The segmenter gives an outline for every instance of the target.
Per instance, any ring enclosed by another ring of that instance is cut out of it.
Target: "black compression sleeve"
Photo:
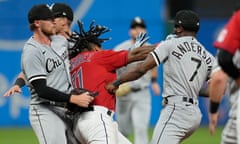
[[[14,84],[14,85],[18,85],[19,87],[23,87],[25,84],[25,80],[22,78],[17,78]]]
[[[224,50],[220,49],[218,55],[218,62],[224,72],[225,72],[231,77],[235,79],[237,79],[238,78],[240,73],[239,72],[238,68],[234,65],[233,60],[233,55],[228,52]]]
[[[39,80],[35,80],[30,83],[33,85],[33,86],[35,90],[39,97],[53,101],[60,102],[69,102],[71,94],[67,94],[59,91],[53,88],[47,86],[46,84],[46,80],[44,79],[37,79]]]
[[[214,102],[210,100],[210,113],[212,113],[212,114],[217,112],[218,111],[219,103],[220,102]]]

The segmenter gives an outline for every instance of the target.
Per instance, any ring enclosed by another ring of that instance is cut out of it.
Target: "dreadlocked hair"
[[[92,21],[89,27],[89,30],[84,32],[83,23],[78,20],[77,23],[78,23],[79,31],[80,32],[74,31],[69,40],[69,41],[74,43],[74,45],[73,47],[68,49],[69,51],[69,58],[73,58],[74,57],[83,51],[88,50],[88,51],[92,50],[92,46],[91,45],[92,43],[97,45],[97,46],[101,47],[101,44],[106,41],[110,39],[111,38],[99,38],[101,35],[105,33],[111,31],[107,27],[99,25],[94,25],[95,21]]]

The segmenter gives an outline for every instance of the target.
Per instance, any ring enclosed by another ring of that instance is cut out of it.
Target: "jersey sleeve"
[[[214,47],[225,50],[233,54],[239,47],[240,49],[240,34],[239,36],[240,31],[239,27],[240,23],[240,11],[236,12],[232,16],[229,21],[224,28],[219,34],[216,41],[214,43]]]
[[[209,51],[208,54],[211,60],[209,64],[207,62],[207,67],[208,65],[207,69],[208,73],[207,71],[207,76],[206,80],[209,80],[213,72],[218,71],[220,68],[216,59]]]
[[[127,65],[128,61],[128,51],[124,50],[119,51],[107,50],[102,50],[104,51],[100,51],[96,54],[95,59],[95,61],[101,65],[104,65],[107,70],[110,71],[114,71],[119,68],[123,66]]]
[[[34,80],[39,79],[46,79],[46,73],[44,69],[44,65],[43,58],[45,56],[42,56],[44,52],[41,51],[41,49],[39,49],[34,46],[30,44],[26,44],[23,50],[21,61],[22,69],[27,79],[30,83]]]
[[[158,44],[157,48],[152,52],[151,53],[151,54],[153,57],[157,65],[157,66],[164,62],[168,57],[169,53],[170,43],[168,39],[167,41],[164,41],[160,43],[162,44]]]

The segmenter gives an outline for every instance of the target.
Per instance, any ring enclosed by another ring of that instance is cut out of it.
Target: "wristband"
[[[151,83],[153,83],[157,82],[157,78],[156,77],[152,77],[151,79]]]
[[[14,85],[18,85],[19,87],[23,87],[25,84],[25,80],[22,78],[17,78],[14,84]]]
[[[216,113],[218,111],[219,103],[220,102],[214,102],[210,100],[210,113]]]
[[[119,87],[119,86],[122,82],[119,80],[115,80],[113,83],[113,84],[115,87]]]

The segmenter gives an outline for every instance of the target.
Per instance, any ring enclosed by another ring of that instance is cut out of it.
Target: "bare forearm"
[[[209,87],[210,85],[209,92],[210,100],[214,101],[215,102],[220,102],[225,92],[226,85],[227,81],[227,75],[221,70],[220,70],[214,74],[213,75],[210,82]]]
[[[120,76],[118,80],[122,82],[121,83],[127,82],[135,80],[139,78],[146,73],[140,69],[139,68],[141,64],[139,64],[135,66],[130,69],[125,73],[124,73]]]
[[[129,52],[128,58],[128,62],[130,63],[136,61],[144,60],[148,55],[148,54],[156,48],[156,46],[141,46],[143,47],[139,47],[134,49]]]
[[[148,55],[148,57],[142,62],[132,67],[125,73],[119,76],[119,78],[112,83],[107,84],[105,87],[108,91],[108,92],[112,93],[116,93],[115,92],[119,86],[120,85],[123,83],[130,81],[131,81],[135,80],[139,78],[143,75],[149,70],[155,67],[156,65],[156,64],[152,56],[153,55]]]

